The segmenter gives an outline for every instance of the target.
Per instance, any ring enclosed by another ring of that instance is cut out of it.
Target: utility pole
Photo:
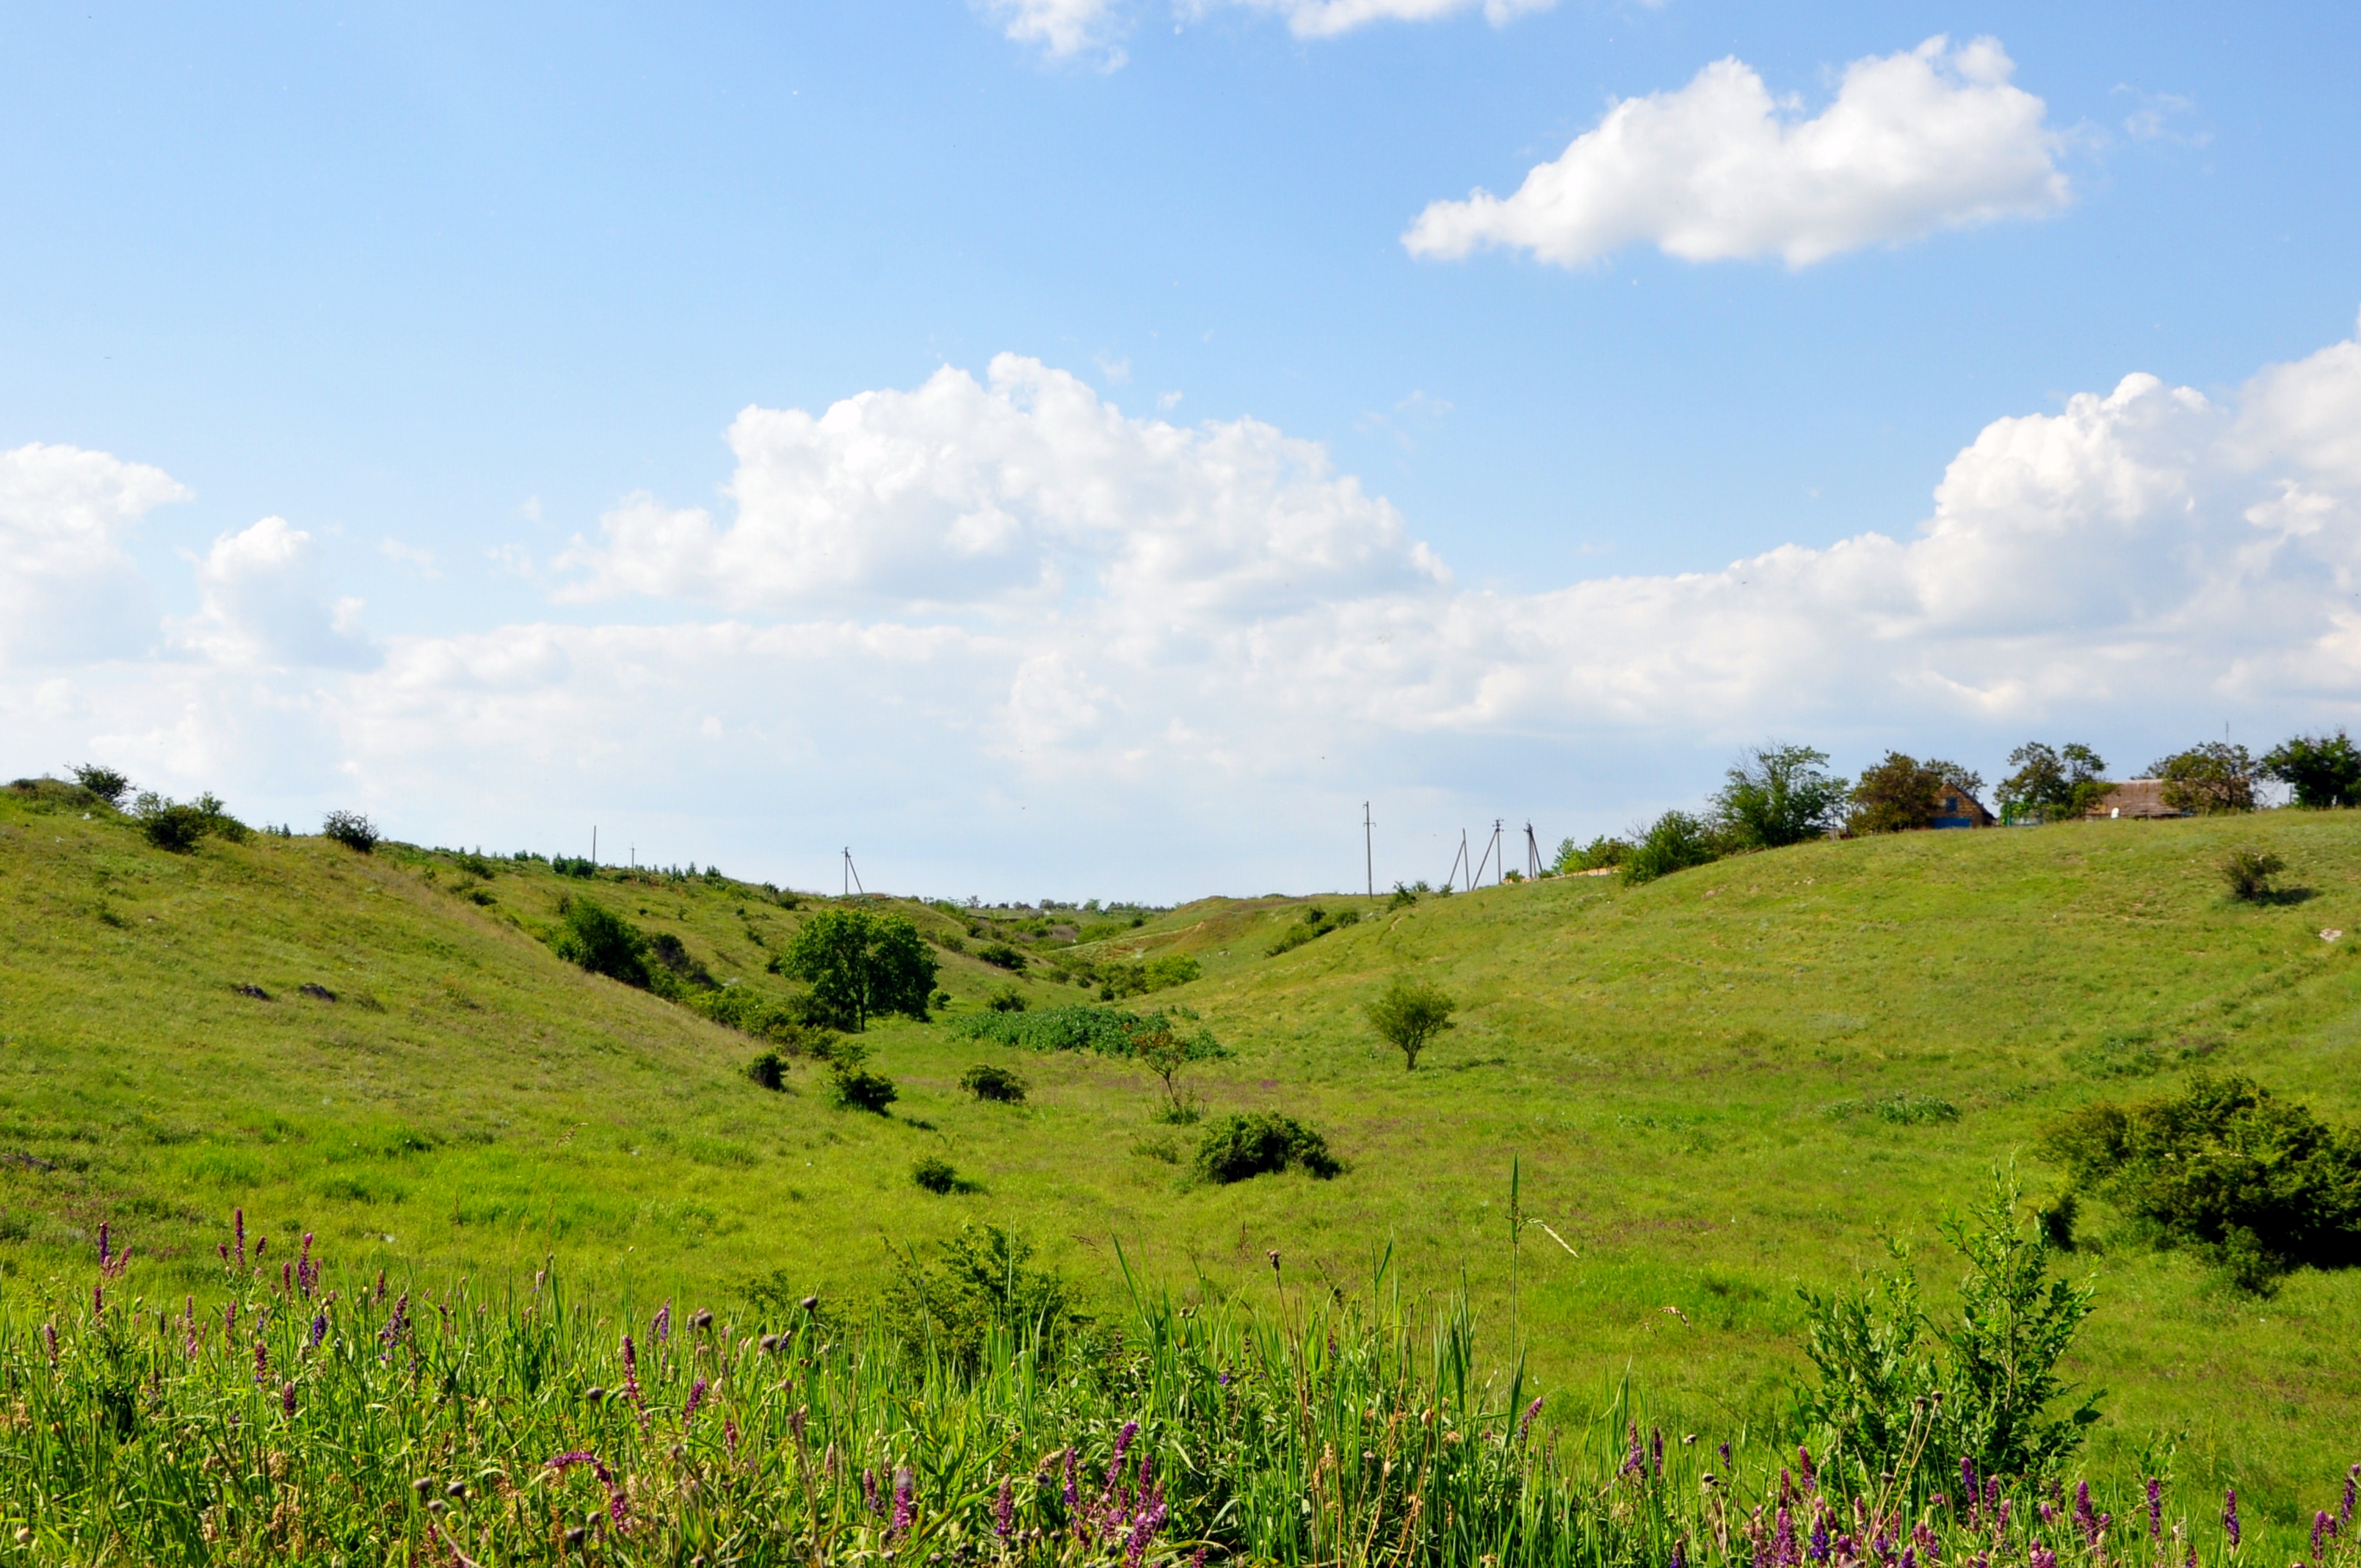
[[[1502,837],[1504,824],[1501,819],[1496,819],[1491,851],[1496,857],[1494,868],[1497,886],[1505,883],[1505,848]]]
[[[598,864],[598,827],[594,824],[591,862],[594,872]]]
[[[1538,881],[1542,874],[1542,862],[1537,840],[1532,825],[1529,821],[1525,826],[1525,835],[1528,841],[1529,878]]]
[[[1365,868],[1367,879],[1367,896],[1374,901],[1373,846],[1373,821],[1370,811],[1370,803],[1365,800]]]
[[[849,848],[847,846],[843,850],[844,894],[849,896],[851,892],[857,889],[865,895],[865,888],[862,887]]]

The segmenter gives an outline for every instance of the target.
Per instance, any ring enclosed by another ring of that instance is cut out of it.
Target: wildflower
[[[1664,1444],[1661,1431],[1653,1426],[1650,1431],[1650,1446],[1653,1475],[1658,1479],[1662,1478]]]
[[[658,1310],[652,1323],[652,1337],[659,1344],[668,1342],[671,1331],[671,1304],[668,1299]]]
[[[1784,1506],[1776,1509],[1772,1559],[1778,1568],[1793,1568],[1800,1560],[1790,1510]]]
[[[1126,1545],[1126,1568],[1140,1568],[1148,1548],[1163,1521],[1165,1511],[1160,1497],[1151,1496],[1135,1521]]]
[[[1667,1568],[1687,1568],[1686,1552],[1686,1537],[1675,1538]]]
[[[269,1375],[269,1367],[267,1345],[263,1340],[258,1338],[254,1345],[254,1380],[258,1387],[266,1385]]]
[[[1077,1461],[1076,1450],[1070,1445],[1064,1452],[1064,1483],[1062,1496],[1064,1506],[1071,1511],[1078,1506],[1078,1493],[1076,1477]]]
[[[2233,1486],[2225,1489],[2225,1502],[2223,1519],[2224,1529],[2229,1546],[2235,1551],[2239,1545],[2241,1533],[2235,1490]]]
[[[2088,1544],[2095,1546],[2100,1527],[2092,1503],[2087,1479],[2077,1484],[2074,1519]]]
[[[911,1471],[906,1467],[896,1467],[894,1472],[893,1511],[888,1532],[890,1536],[898,1536],[908,1530],[914,1519],[914,1478]]]
[[[636,1373],[636,1352],[631,1336],[627,1333],[621,1337],[620,1352],[625,1372],[624,1394],[636,1412],[640,1412],[643,1427],[645,1419],[642,1407],[641,1393]]]
[[[99,1235],[99,1266],[101,1277],[108,1279],[119,1277],[127,1266],[132,1249],[126,1247],[118,1253],[112,1252],[110,1245],[110,1223],[102,1221]]]
[[[298,1290],[306,1299],[313,1294],[317,1279],[317,1264],[310,1257],[313,1241],[313,1234],[306,1233],[302,1238],[295,1270],[295,1280]]]
[[[1543,1397],[1536,1397],[1526,1409],[1519,1424],[1518,1440],[1521,1444],[1526,1442],[1531,1425],[1542,1409],[1544,1402]]]
[[[104,1316],[104,1283],[94,1283],[93,1288],[93,1312],[94,1318]]]
[[[381,1303],[386,1298],[388,1287],[385,1272],[381,1267],[378,1274],[375,1289],[375,1299]]]
[[[283,1384],[280,1393],[280,1402],[283,1414],[286,1418],[291,1420],[295,1416],[297,1409],[296,1389],[295,1384],[291,1379]]]
[[[588,1465],[609,1494],[609,1515],[613,1523],[620,1525],[626,1519],[627,1511],[624,1496],[609,1468],[594,1454],[586,1451],[572,1451],[555,1455],[546,1463],[546,1467],[560,1474],[576,1465]]]
[[[2055,1552],[2050,1551],[2038,1540],[2030,1544],[2028,1554],[2029,1568],[2057,1568],[2057,1558]]]
[[[809,1295],[801,1299],[800,1305],[807,1313],[815,1312],[819,1303],[819,1299],[815,1295]]]
[[[1816,1508],[1813,1525],[1806,1553],[1814,1562],[1825,1563],[1830,1559],[1830,1541],[1827,1525],[1827,1516],[1824,1508]]]
[[[1981,1490],[1973,1460],[1971,1456],[1961,1455],[1960,1462],[1960,1471],[1962,1491],[1970,1500],[1971,1525],[1973,1520],[1981,1497]]]
[[[708,1381],[701,1376],[697,1378],[687,1398],[683,1419],[684,1429],[692,1423],[706,1397],[708,1387]]]
[[[239,1268],[247,1267],[246,1226],[242,1207],[235,1211],[235,1246],[236,1263]]]
[[[994,1532],[996,1537],[1005,1542],[1012,1531],[1014,1509],[1013,1485],[1009,1478],[1004,1477],[997,1493],[994,1507]]]
[[[235,1346],[235,1326],[237,1310],[237,1302],[233,1300],[225,1304],[225,1348]]]
[[[324,1342],[328,1326],[327,1314],[324,1310],[316,1314],[311,1326],[308,1343],[309,1348],[316,1349]]]
[[[1817,1490],[1817,1475],[1815,1466],[1807,1447],[1799,1444],[1797,1451],[1798,1464],[1807,1487]]]
[[[58,1341],[54,1322],[44,1322],[42,1332],[49,1363],[52,1370],[56,1369],[59,1358]]]
[[[1726,1472],[1730,1463],[1730,1444],[1725,1442],[1718,1445],[1718,1452]]]
[[[262,1255],[267,1249],[267,1236],[258,1238],[254,1250],[254,1266],[258,1268],[260,1265]]]
[[[790,1415],[788,1423],[792,1436],[799,1447],[804,1443],[807,1419],[807,1407],[800,1406]]]
[[[2356,1503],[2356,1483],[2361,1483],[2361,1464],[2356,1464],[2349,1469],[2337,1518],[2338,1526],[2340,1530],[2349,1524],[2354,1515]]]

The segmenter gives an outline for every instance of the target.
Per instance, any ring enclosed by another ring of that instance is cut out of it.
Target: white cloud
[[[1492,25],[1502,26],[1522,15],[1552,8],[1556,0],[1226,0],[1230,4],[1284,17],[1291,32],[1301,38],[1332,38],[1370,24],[1384,21],[1431,21],[1478,7]],[[1202,14],[1223,0],[1193,0],[1181,7],[1185,14]]]
[[[1775,255],[1798,267],[1875,244],[1906,241],[1943,229],[2055,212],[2069,201],[2069,183],[2054,164],[2058,138],[2045,127],[2043,101],[2011,84],[2013,64],[1997,41],[1984,38],[1958,48],[1938,36],[1911,51],[1856,60],[1846,68],[1834,102],[1808,119],[1796,100],[1775,101],[1757,72],[1733,57],[1708,65],[1686,87],[1618,103],[1556,160],[1535,167],[1507,199],[1478,190],[1466,200],[1432,203],[1402,237],[1412,255],[1453,259],[1490,245],[1530,251],[1542,261],[1578,267],[1638,241],[1693,261]]]
[[[988,12],[1003,24],[1006,37],[1015,41],[1039,44],[1050,58],[1062,60],[1093,55],[1105,70],[1115,70],[1126,61],[1125,52],[1113,42],[1123,28],[1114,0],[988,0]]]
[[[2344,342],[2214,399],[2138,374],[2046,412],[1995,419],[1950,461],[1918,525],[1768,550],[1715,571],[1597,578],[1520,593],[1459,589],[1391,507],[1331,469],[1319,448],[1249,421],[1185,428],[1123,414],[1067,373],[1003,356],[983,381],[948,368],[915,389],[865,392],[818,413],[749,409],[736,420],[729,520],[634,498],[573,561],[578,596],[655,595],[654,613],[387,639],[375,666],[295,662],[338,635],[303,538],[275,518],[218,543],[199,573],[214,632],[191,657],[0,683],[0,729],[49,757],[97,754],[169,787],[263,791],[256,813],[302,818],[333,803],[400,812],[403,833],[550,846],[594,820],[654,851],[816,883],[838,845],[852,841],[873,883],[934,890],[1247,892],[1358,877],[1358,801],[1406,829],[1412,796],[1453,824],[1529,809],[1545,832],[1618,827],[1638,808],[1696,798],[1727,748],[1775,732],[1819,740],[1856,766],[1894,743],[1989,764],[2030,733],[2091,739],[2132,765],[2237,718],[2241,740],[2361,718],[2361,344]]]
[[[388,536],[380,542],[379,550],[387,558],[413,568],[425,580],[438,580],[442,575],[436,562],[436,557],[431,550],[412,546]]]
[[[82,660],[134,657],[146,653],[159,629],[155,599],[121,544],[133,527],[153,507],[191,499],[191,491],[157,468],[73,447],[35,444],[0,453],[0,663],[69,663]]]
[[[357,622],[362,601],[348,598],[332,599],[321,574],[312,536],[277,517],[266,517],[240,532],[220,534],[196,571],[203,598],[203,613],[181,629],[184,641],[222,663],[356,668],[375,662]]]

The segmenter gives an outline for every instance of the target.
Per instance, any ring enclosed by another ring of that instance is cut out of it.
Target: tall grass
[[[1806,1453],[1770,1455],[1658,1430],[1627,1387],[1548,1420],[1520,1369],[1486,1376],[1466,1301],[1408,1301],[1381,1261],[1366,1303],[1282,1288],[1262,1307],[1133,1289],[1121,1336],[1069,1337],[1059,1359],[1021,1322],[992,1329],[980,1361],[816,1299],[734,1321],[705,1311],[576,1299],[546,1274],[511,1288],[403,1288],[381,1277],[323,1279],[306,1246],[294,1263],[231,1255],[216,1302],[153,1303],[136,1296],[118,1254],[70,1310],[12,1303],[0,1321],[0,1561],[29,1563],[1178,1563],[1721,1565],[1910,1568],[1937,1563],[2229,1565],[2259,1553],[2213,1523],[2220,1507],[2169,1496],[2070,1506],[2065,1492],[1930,1499],[1906,1518],[1907,1475],[1872,1498],[1824,1495]],[[2342,1527],[2312,1541],[2311,1562],[2354,1563],[2349,1486]]]

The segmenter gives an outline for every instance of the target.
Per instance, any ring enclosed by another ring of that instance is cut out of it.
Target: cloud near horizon
[[[1479,189],[1465,200],[1431,203],[1401,238],[1412,256],[1453,260],[1490,246],[1526,251],[1543,262],[1582,267],[1633,243],[1653,243],[1669,255],[1694,261],[1776,257],[1797,268],[1871,246],[1918,239],[1939,230],[2054,213],[2070,201],[2070,182],[2054,166],[2059,138],[2046,127],[2044,102],[2011,83],[2014,65],[1997,40],[1984,37],[1958,47],[1938,36],[1908,51],[1855,60],[1845,68],[1835,98],[1819,115],[1805,119],[1798,99],[1775,100],[1757,71],[1733,57],[1710,63],[1683,88],[1620,101],[1554,160],[1533,167],[1518,190],[1504,199]]]
[[[946,874],[1052,842],[1198,891],[1249,864],[1289,870],[1312,819],[1376,788],[1462,811],[1477,772],[1578,768],[1587,800],[1692,800],[1697,755],[1779,732],[1861,749],[2103,725],[2180,745],[2220,720],[2333,727],[2361,707],[2361,342],[2265,369],[2224,401],[2137,373],[2049,412],[1995,419],[1949,462],[1917,527],[1773,549],[1708,572],[1597,578],[1525,594],[1461,588],[1399,513],[1308,444],[1250,419],[1183,427],[1126,414],[1071,374],[1017,356],[844,400],[818,413],[749,408],[733,424],[729,518],[631,497],[565,557],[558,599],[597,616],[576,623],[532,616],[459,635],[357,637],[295,530],[275,518],[219,542],[199,567],[206,634],[155,621],[109,658],[12,642],[0,717],[40,747],[16,765],[92,751],[189,788],[276,776],[309,801],[405,809],[477,834],[562,812],[631,810],[681,835],[755,843],[783,812],[832,844],[851,820]],[[101,455],[45,446],[0,455],[4,591],[79,593],[123,580],[116,539],[144,508],[186,494],[163,475]],[[1525,779],[1519,798],[1565,799],[1568,784]]]

